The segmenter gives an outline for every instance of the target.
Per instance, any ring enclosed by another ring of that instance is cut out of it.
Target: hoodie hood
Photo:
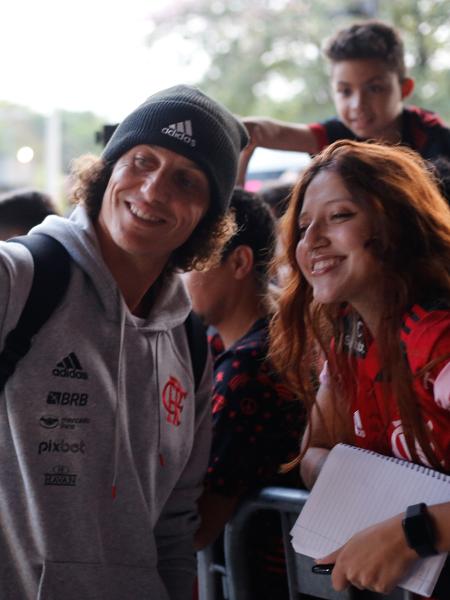
[[[109,320],[120,321],[120,306],[125,304],[121,301],[121,293],[111,273],[103,260],[94,226],[83,206],[77,206],[69,218],[52,215],[47,217],[41,224],[33,228],[30,233],[38,233],[45,234],[55,239],[65,247],[73,260],[89,278],[98,295]],[[158,294],[148,315],[144,318],[138,319],[140,328],[147,328],[151,331],[166,331],[184,323],[191,309],[190,300],[180,276],[176,274],[164,275],[164,285],[159,286]],[[125,306],[126,317],[132,320],[138,320],[129,311]]]

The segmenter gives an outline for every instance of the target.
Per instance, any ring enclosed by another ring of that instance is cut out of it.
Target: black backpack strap
[[[71,259],[65,248],[56,240],[44,234],[32,234],[7,240],[25,245],[33,256],[34,264],[34,274],[31,289],[25,305],[16,327],[8,333],[3,350],[0,354],[0,390],[2,390],[8,379],[14,371],[19,360],[25,356],[31,345],[31,339],[48,319],[62,298],[68,286],[70,275]]]
[[[194,378],[195,390],[196,392],[199,385],[205,368],[208,349],[206,330],[200,318],[191,310],[185,322],[185,326],[191,358]]]

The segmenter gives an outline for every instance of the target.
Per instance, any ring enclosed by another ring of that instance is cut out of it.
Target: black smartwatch
[[[435,535],[432,522],[427,511],[427,505],[423,503],[408,506],[402,524],[407,543],[409,547],[415,550],[420,557],[436,556],[437,552],[434,546],[435,542]]]

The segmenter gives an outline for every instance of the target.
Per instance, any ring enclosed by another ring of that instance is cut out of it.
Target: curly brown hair
[[[311,411],[315,401],[316,384],[311,374],[312,349],[317,342],[328,359],[332,338],[338,348],[342,348],[345,336],[341,304],[321,305],[313,299],[312,289],[299,269],[296,259],[296,248],[300,238],[298,221],[307,188],[319,172],[330,171],[339,175],[356,199],[371,210],[377,242],[372,251],[382,264],[384,273],[383,290],[384,305],[380,330],[377,340],[381,366],[398,405],[408,445],[416,461],[418,457],[413,440],[417,439],[431,464],[438,467],[412,386],[412,375],[402,353],[400,331],[403,315],[410,306],[426,297],[450,299],[450,211],[423,159],[410,149],[365,142],[337,141],[315,157],[294,188],[288,210],[282,221],[282,229],[286,251],[284,259],[289,271],[280,294],[278,310],[271,324],[271,356],[275,365],[286,377]],[[339,353],[340,359],[335,357],[339,372],[348,373],[350,368],[344,353]],[[348,316],[355,333],[360,316],[349,305]],[[332,381],[336,397],[341,392]]]
[[[230,213],[224,215],[211,203],[207,212],[185,243],[174,251],[166,267],[166,272],[175,270],[184,271],[195,269],[200,270],[209,264],[220,260],[222,248],[234,233],[235,229],[234,219]],[[104,193],[108,184],[114,165],[96,156],[87,154],[73,161],[70,182],[69,200],[74,203],[83,204],[90,218],[95,222],[100,212]]]

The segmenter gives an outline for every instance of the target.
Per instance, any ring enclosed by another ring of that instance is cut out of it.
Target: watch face
[[[434,534],[431,522],[424,503],[408,507],[405,518],[402,523],[406,539],[409,546],[413,549],[421,556],[429,556],[437,553],[434,548]]]
[[[408,537],[410,544],[414,547],[421,545],[426,542],[426,523],[424,523],[424,515],[418,515],[413,517],[409,517],[407,520],[407,527]]]

